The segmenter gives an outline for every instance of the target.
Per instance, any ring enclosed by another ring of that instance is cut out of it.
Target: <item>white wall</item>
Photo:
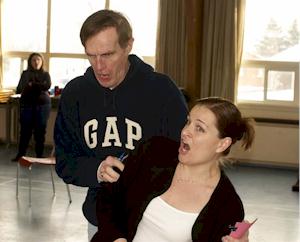
[[[287,166],[298,167],[299,163],[299,127],[296,125],[278,124],[260,123],[256,123],[255,129],[256,135],[253,147],[248,151],[243,151],[240,147],[239,143],[236,144],[231,151],[230,156],[243,162],[248,162],[253,163],[281,165]]]
[[[56,115],[57,114],[56,110],[53,110],[52,108],[50,115],[47,126],[46,139],[45,143],[49,145],[53,145],[53,134],[54,126]]]
[[[6,129],[6,112],[5,107],[6,106],[2,105],[0,107],[0,139],[1,141],[5,140],[6,132],[5,133]]]

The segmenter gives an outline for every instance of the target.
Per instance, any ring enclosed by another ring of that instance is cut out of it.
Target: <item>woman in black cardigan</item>
[[[21,94],[20,101],[20,136],[17,156],[11,161],[17,161],[20,157],[25,155],[32,135],[33,134],[35,142],[35,151],[37,157],[43,157],[45,137],[48,118],[49,118],[51,107],[51,100],[48,91],[51,86],[51,79],[49,73],[43,69],[44,61],[43,56],[39,53],[32,53],[28,59],[28,68],[22,74],[16,90],[16,94]]]
[[[163,137],[155,137],[139,147],[137,151],[126,159],[126,165],[117,183],[101,183],[104,187],[98,197],[97,210],[97,215],[99,219],[99,230],[91,241],[140,242],[153,241],[157,242],[168,241],[176,242],[191,241],[211,242],[230,241],[248,241],[247,236],[239,240],[226,236],[231,232],[230,228],[237,222],[244,220],[244,209],[240,198],[222,168],[222,158],[228,154],[232,145],[238,140],[242,140],[242,145],[246,150],[250,147],[254,138],[254,127],[249,123],[250,119],[242,118],[241,114],[234,104],[221,98],[206,98],[198,101],[191,111],[186,124],[182,131],[180,144]],[[100,171],[104,177],[107,167]]]

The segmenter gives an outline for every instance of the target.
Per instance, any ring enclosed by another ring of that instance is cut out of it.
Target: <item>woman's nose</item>
[[[187,137],[191,135],[191,133],[189,129],[189,125],[186,125],[182,130],[182,137]]]

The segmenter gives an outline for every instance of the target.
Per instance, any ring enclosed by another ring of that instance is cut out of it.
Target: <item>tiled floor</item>
[[[53,197],[49,170],[45,167],[35,166],[33,170],[32,208],[28,206],[28,192],[26,170],[21,170],[21,176],[19,192],[19,199],[16,198],[16,163],[10,162],[10,158],[15,155],[15,147],[7,147],[0,144],[0,242],[76,242],[87,241],[87,224],[81,212],[81,206],[85,196],[86,188],[71,186],[71,193],[73,202],[69,204],[65,185],[55,174],[56,188],[56,196]],[[241,197],[244,203],[246,214],[246,219],[251,221],[258,217],[258,219],[251,229],[249,237],[251,242],[296,242],[300,241],[299,229],[299,192],[291,192],[291,187],[295,182],[298,176],[298,172],[294,170],[277,169],[240,166],[227,169],[227,173],[233,182]]]

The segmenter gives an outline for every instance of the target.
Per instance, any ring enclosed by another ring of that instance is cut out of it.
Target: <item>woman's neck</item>
[[[178,163],[174,177],[178,182],[194,183],[201,184],[210,184],[214,183],[219,180],[220,176],[220,169],[217,163],[206,165],[192,166],[180,163]]]

